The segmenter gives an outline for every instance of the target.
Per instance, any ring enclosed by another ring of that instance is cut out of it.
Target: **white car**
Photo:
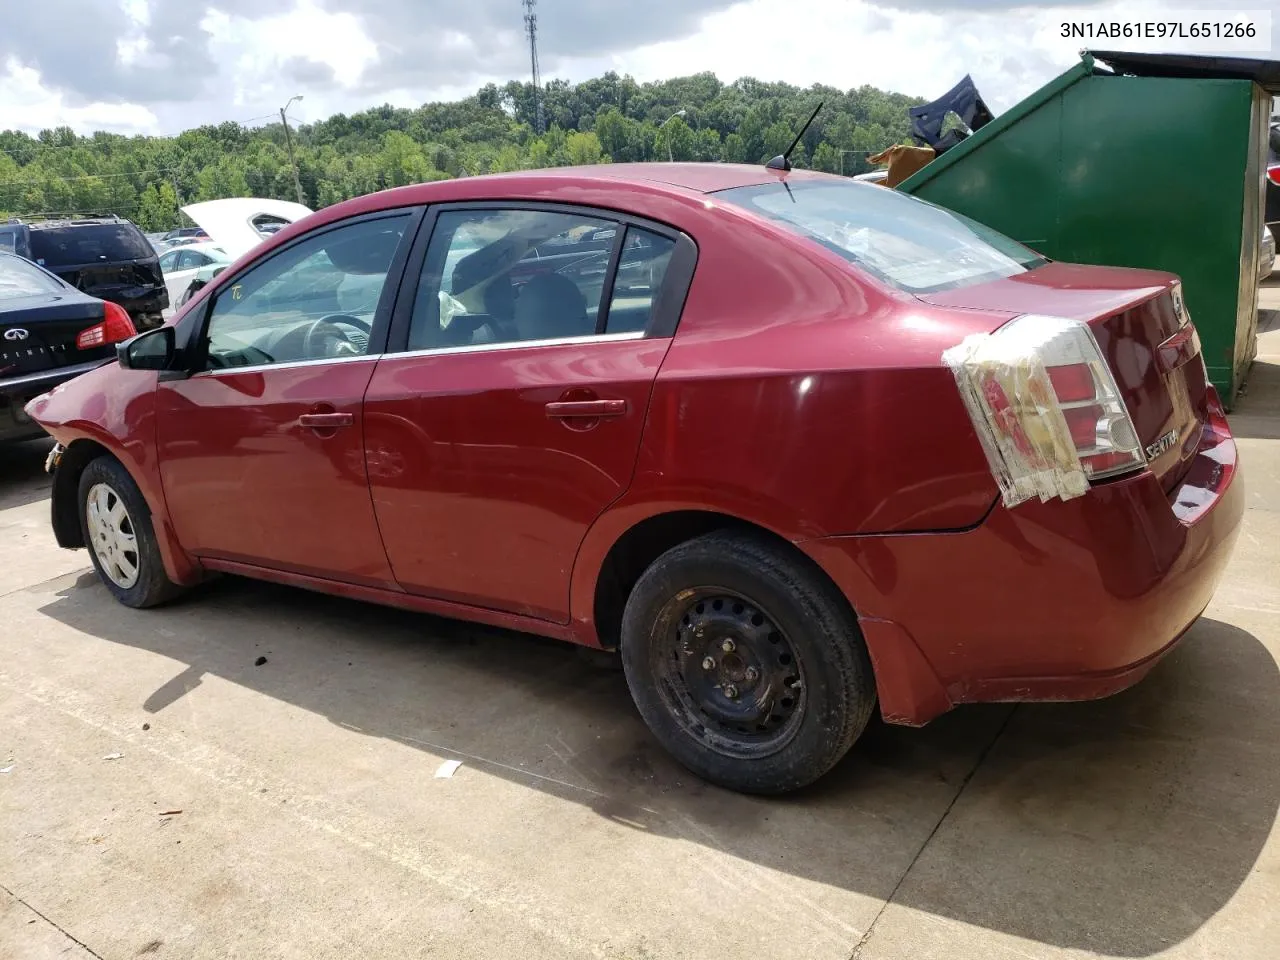
[[[1264,226],[1260,251],[1259,264],[1259,282],[1266,280],[1274,270],[1276,258],[1276,241],[1270,227]]]
[[[306,206],[292,202],[260,198],[228,198],[191,204],[182,208],[182,212],[208,234],[212,240],[188,244],[165,251],[160,260],[170,298],[169,316],[222,270],[284,227],[312,213]]]
[[[207,233],[211,241],[222,247],[233,260],[238,258],[284,227],[311,214],[311,210],[303,205],[287,201],[259,198],[227,198],[218,200],[200,202],[183,207],[182,212]]]
[[[232,259],[221,246],[214,242],[197,242],[169,249],[159,257],[159,264],[162,270],[171,306],[176,306],[192,281],[197,278],[207,280],[214,277],[216,268],[230,264]]]

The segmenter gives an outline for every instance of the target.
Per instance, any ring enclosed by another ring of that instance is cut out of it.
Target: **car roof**
[[[449,179],[394,188],[353,198],[327,207],[284,228],[265,241],[263,251],[280,247],[307,230],[353,216],[402,207],[449,202],[556,201],[627,210],[633,203],[611,201],[615,191],[636,201],[642,196],[667,195],[687,200],[723,190],[789,180],[796,181],[818,180],[847,182],[847,178],[804,170],[781,171],[768,169],[761,165],[709,163],[622,163],[550,168]]]
[[[503,180],[522,179],[531,176],[553,177],[582,182],[605,180],[629,182],[641,182],[671,186],[702,193],[709,193],[736,187],[766,183],[777,178],[778,173],[757,165],[706,163],[619,163],[569,167],[562,167],[495,175],[470,179],[499,182]]]
[[[89,216],[85,217],[71,217],[30,221],[24,224],[31,229],[36,230],[50,228],[63,228],[81,226],[108,224],[122,224],[130,222],[122,218],[115,216]]]

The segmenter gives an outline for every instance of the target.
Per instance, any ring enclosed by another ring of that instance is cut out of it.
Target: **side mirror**
[[[164,326],[143,333],[116,345],[117,358],[120,366],[127,369],[158,370],[168,369],[173,361],[176,351],[176,343],[174,327]]]

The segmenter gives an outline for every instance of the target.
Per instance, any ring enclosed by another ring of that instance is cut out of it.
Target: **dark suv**
[[[138,227],[128,220],[112,215],[85,215],[72,218],[17,218],[0,224],[0,251],[13,252],[42,266],[89,295],[124,307],[138,330],[159,326],[169,300],[157,254]]]

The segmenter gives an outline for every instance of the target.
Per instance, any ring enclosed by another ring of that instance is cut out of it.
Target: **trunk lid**
[[[1000,280],[922,295],[918,299],[941,306],[1004,311],[1019,314],[1043,314],[1087,321],[1115,379],[1147,457],[1149,467],[1168,491],[1178,484],[1194,456],[1207,414],[1207,381],[1198,340],[1185,307],[1177,277],[1156,271],[1051,263],[1030,271]]]
[[[69,301],[60,297],[6,301],[6,309],[0,312],[0,380],[40,372],[111,356],[114,348],[111,344],[85,350],[77,349],[76,340],[78,333],[104,321],[104,305],[87,299]]]

